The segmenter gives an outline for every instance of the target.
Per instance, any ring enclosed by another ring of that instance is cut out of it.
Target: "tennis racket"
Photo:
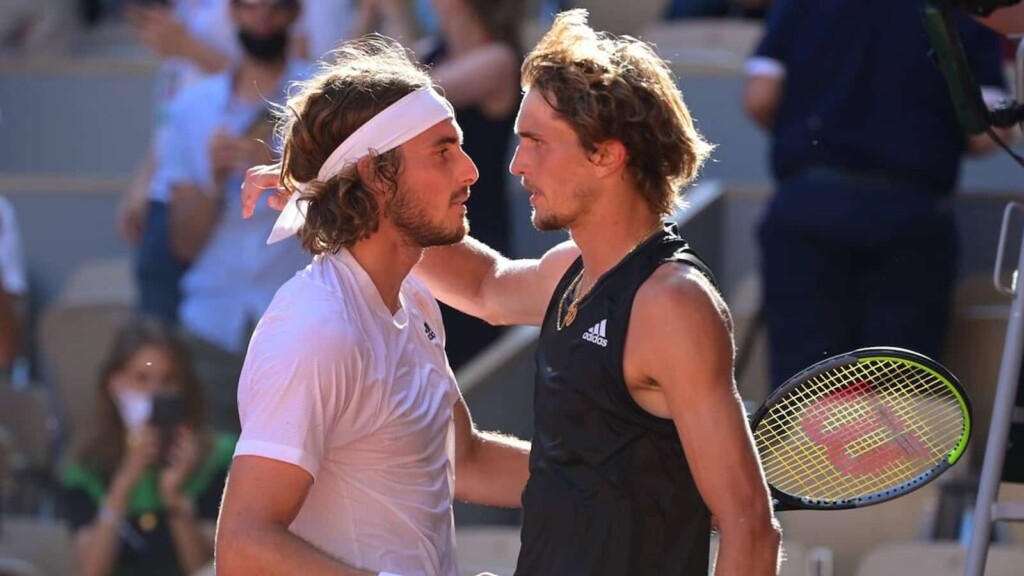
[[[971,430],[971,406],[967,395],[955,377],[940,364],[920,354],[903,349],[878,347],[861,349],[822,361],[789,378],[754,414],[750,425],[777,511],[801,509],[833,510],[857,508],[884,502],[912,492],[938,477],[961,458],[969,442]]]

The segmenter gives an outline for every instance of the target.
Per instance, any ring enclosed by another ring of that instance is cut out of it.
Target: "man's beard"
[[[411,245],[422,248],[454,244],[462,240],[469,232],[469,222],[464,216],[458,226],[454,227],[447,226],[442,223],[433,223],[421,209],[413,205],[411,194],[404,190],[399,190],[389,203],[385,210],[385,215],[388,219],[408,240]],[[452,203],[463,192],[452,193]]]
[[[238,41],[246,54],[258,61],[264,63],[278,62],[286,57],[289,39],[289,33],[287,29],[267,36],[258,36],[241,29],[237,33]]]
[[[541,215],[534,207],[531,216],[531,221],[535,229],[539,231],[558,231],[567,229],[570,224],[555,214],[550,214]]]
[[[579,217],[587,212],[589,207],[593,200],[594,194],[591,190],[581,189],[576,189],[571,194],[574,201],[576,208],[575,212],[571,214],[558,214],[552,211],[545,213],[541,213],[534,205],[531,215],[531,222],[536,230],[541,231],[556,231],[567,230],[577,221]]]

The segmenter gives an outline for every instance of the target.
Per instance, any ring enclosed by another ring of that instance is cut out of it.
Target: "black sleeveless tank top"
[[[521,550],[515,575],[705,576],[709,568],[710,513],[698,493],[673,422],[650,414],[634,402],[623,377],[623,350],[636,291],[662,263],[683,261],[712,279],[707,267],[679,236],[674,225],[667,224],[602,277],[582,301],[574,322],[558,331],[556,321],[562,296],[582,268],[581,258],[570,266],[554,293],[544,318],[537,355],[534,400],[535,425],[530,460],[531,474],[523,495],[524,519]]]

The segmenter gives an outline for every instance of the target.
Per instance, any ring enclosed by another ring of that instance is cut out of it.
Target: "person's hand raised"
[[[155,463],[159,455],[159,432],[149,424],[142,426],[138,429],[126,433],[124,450],[122,460],[117,473],[118,478],[125,486],[132,487],[136,485],[145,471]]]
[[[253,213],[261,195],[266,191],[270,191],[267,201],[268,206],[279,211],[287,204],[289,196],[288,192],[280,187],[280,175],[281,165],[279,163],[270,165],[257,165],[248,169],[241,189],[242,201],[242,218],[250,218]]]
[[[184,56],[190,38],[188,30],[177,18],[170,8],[159,6],[134,6],[130,5],[125,7],[126,18],[136,29],[140,41],[160,57]]]
[[[213,174],[213,179],[219,188],[228,175],[236,169],[239,153],[236,138],[223,128],[219,128],[213,134],[208,144],[208,152],[210,156],[210,163]]]
[[[165,502],[170,502],[180,497],[185,483],[189,479],[200,463],[201,451],[199,435],[189,426],[181,426],[175,432],[168,449],[167,464],[161,471],[159,481],[159,489]]]

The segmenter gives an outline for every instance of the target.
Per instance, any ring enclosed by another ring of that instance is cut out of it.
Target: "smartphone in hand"
[[[175,432],[185,419],[185,401],[183,396],[179,394],[159,394],[154,397],[150,423],[158,430],[160,439],[160,449],[159,466],[165,466],[168,462],[169,452],[173,441]]]

